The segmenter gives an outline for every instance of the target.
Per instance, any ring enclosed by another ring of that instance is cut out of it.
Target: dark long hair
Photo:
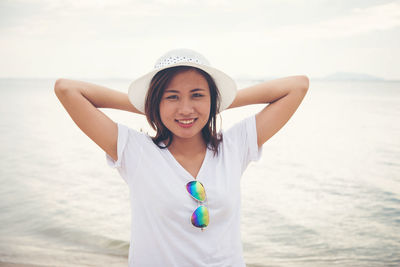
[[[151,80],[145,103],[145,112],[147,120],[151,126],[156,131],[156,135],[152,139],[157,146],[161,148],[166,148],[171,145],[173,138],[173,134],[161,121],[159,106],[165,89],[174,76],[179,73],[191,70],[194,70],[203,76],[207,81],[210,91],[210,98],[211,102],[209,119],[201,131],[203,139],[209,148],[214,151],[214,155],[218,153],[218,148],[219,144],[222,140],[222,135],[216,132],[216,115],[219,111],[220,105],[220,95],[217,87],[213,79],[209,74],[202,70],[194,67],[186,66],[177,66],[162,70],[155,75]],[[163,146],[159,143],[166,140],[169,142]]]

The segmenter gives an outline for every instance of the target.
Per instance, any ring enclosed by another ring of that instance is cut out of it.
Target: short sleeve
[[[122,156],[128,140],[129,128],[124,125],[117,123],[118,129],[117,151],[118,158],[116,162],[111,156],[109,156],[106,152],[106,159],[109,166],[113,168],[120,168],[123,157],[124,156]]]
[[[234,125],[224,133],[223,138],[230,143],[231,146],[235,146],[235,150],[239,155],[242,165],[242,171],[244,171],[248,164],[252,161],[257,161],[261,158],[262,152],[262,147],[258,147],[257,139],[257,135],[255,115],[248,117]]]
[[[106,153],[106,160],[108,165],[113,168],[117,169],[120,175],[125,181],[128,185],[132,180],[133,176],[135,175],[135,171],[140,161],[142,153],[142,147],[144,136],[144,134],[139,132],[124,125],[117,122],[118,128],[117,151],[117,158],[116,162],[112,157]]]

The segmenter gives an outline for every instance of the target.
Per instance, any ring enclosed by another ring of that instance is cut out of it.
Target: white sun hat
[[[202,70],[208,73],[213,78],[220,93],[220,112],[227,108],[233,101],[236,95],[237,87],[235,81],[229,76],[223,72],[215,68],[211,67],[209,61],[203,56],[197,52],[189,49],[175,49],[168,52],[158,59],[152,71],[138,78],[131,83],[128,90],[128,96],[131,103],[141,112],[145,113],[145,102],[150,83],[155,74],[164,69],[179,66],[191,66]]]

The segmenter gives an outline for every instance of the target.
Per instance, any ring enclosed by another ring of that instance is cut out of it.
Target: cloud
[[[380,30],[386,30],[400,26],[400,3],[394,2],[363,8],[354,8],[349,15],[335,16],[349,10],[345,4],[328,10],[323,4],[315,2],[294,1],[286,2],[252,0],[247,3],[235,0],[200,0],[196,1],[184,0],[148,0],[144,1],[120,0],[116,1],[96,0],[77,1],[73,0],[14,0],[3,2],[2,14],[8,7],[12,7],[11,14],[4,13],[10,18],[7,22],[3,15],[2,37],[9,38],[13,36],[60,38],[63,33],[67,33],[70,37],[88,39],[95,38],[101,38],[108,35],[122,40],[126,36],[139,36],[143,37],[160,36],[167,37],[171,35],[202,36],[220,36],[234,39],[239,35],[245,38],[255,38],[260,41],[267,40],[277,40],[281,41],[340,38]]]
[[[77,1],[69,0],[16,0],[3,2],[3,11],[8,9],[8,18],[3,17],[0,26],[1,33],[3,39],[18,38],[61,38],[66,35],[75,38],[89,39],[94,38],[104,38],[108,35],[115,38],[122,39],[126,36],[137,36],[144,37],[165,35],[181,33],[189,33],[193,31],[208,33],[209,28],[214,32],[230,26],[230,19],[221,19],[230,10],[222,7],[228,6],[227,0],[206,0],[200,1],[178,0],[156,0],[138,1],[120,0],[116,1],[94,0]]]
[[[351,57],[354,70],[370,67],[370,74],[399,77],[398,70],[392,66],[399,56],[398,50],[400,17],[400,2],[393,2],[370,6],[372,0],[363,2],[338,0],[331,4],[328,0],[292,0],[278,1],[250,0],[246,3],[238,0],[117,0],[113,1],[97,0],[0,0],[0,41],[2,49],[0,55],[3,60],[0,66],[3,75],[11,75],[46,76],[64,71],[70,75],[95,76],[130,76],[152,66],[157,57],[169,49],[180,47],[189,47],[205,54],[216,65],[232,73],[262,75],[267,69],[269,73],[297,73],[303,70],[326,73],[341,69],[344,61]]]
[[[278,39],[281,41],[285,39],[332,39],[341,38],[382,30],[389,30],[400,26],[400,2],[392,2],[386,4],[378,5],[365,8],[354,8],[351,14],[321,21],[322,22],[311,24],[294,24],[270,29],[265,31],[266,36],[270,39]]]

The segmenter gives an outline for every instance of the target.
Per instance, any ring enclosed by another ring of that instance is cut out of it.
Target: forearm
[[[88,100],[91,104],[97,108],[109,108],[123,110],[132,112],[140,114],[143,114],[134,107],[129,101],[127,93],[125,93],[118,91],[102,86],[82,81],[66,79],[58,79],[54,87],[67,92],[79,93]]]
[[[247,105],[256,104],[272,103],[278,100],[292,92],[298,90],[307,90],[309,86],[309,79],[305,76],[291,76],[268,81],[246,88],[238,91],[236,96],[233,102],[229,108],[233,108]]]

